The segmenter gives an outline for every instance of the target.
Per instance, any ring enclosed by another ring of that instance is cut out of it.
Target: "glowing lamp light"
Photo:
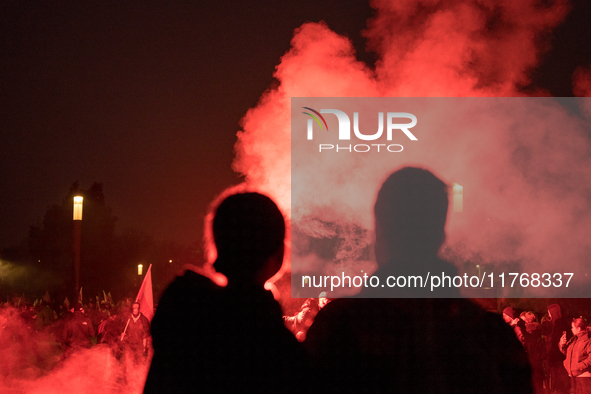
[[[73,216],[73,220],[82,220],[83,202],[83,197],[81,196],[75,196],[74,199]]]
[[[453,212],[463,212],[463,188],[461,185],[454,183],[453,186]]]
[[[142,264],[138,264],[138,275],[141,276],[143,272],[143,266]]]

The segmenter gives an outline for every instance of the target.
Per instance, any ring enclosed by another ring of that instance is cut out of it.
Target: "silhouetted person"
[[[40,310],[37,314],[36,323],[35,321],[37,331],[40,331],[49,326],[53,323],[53,321],[57,319],[57,316],[47,301],[43,300],[41,303]]]
[[[143,361],[145,355],[147,355],[147,346],[150,335],[150,321],[140,311],[140,303],[136,301],[132,305],[132,312],[128,319],[127,326],[121,336],[121,340],[124,345],[125,351],[131,355],[135,363],[139,363]]]
[[[549,386],[551,393],[568,394],[570,391],[568,379],[568,375],[563,365],[566,356],[560,351],[559,344],[561,338],[566,332],[566,338],[571,339],[571,328],[564,318],[562,309],[559,304],[553,304],[548,306],[548,311],[549,319],[545,321],[542,327],[544,334],[548,339],[547,341],[548,367],[550,374]]]
[[[109,346],[114,357],[119,358],[121,357],[122,353],[123,344],[121,340],[121,335],[125,327],[126,321],[122,320],[121,311],[114,309],[113,314],[110,316],[100,324],[97,330],[97,344],[103,344]]]
[[[545,376],[543,363],[547,356],[545,342],[543,336],[543,332],[541,324],[537,322],[537,319],[535,315],[532,311],[524,312],[525,331],[524,336],[524,345],[532,370],[532,380],[534,387],[536,393],[544,393],[544,384],[543,384]]]
[[[220,287],[208,278],[190,270],[175,279],[162,296],[152,324],[154,355],[144,392],[225,392],[229,393],[250,392],[293,392],[302,377],[304,358],[301,346],[283,324],[281,308],[271,293],[263,288],[265,282],[279,270],[283,262],[285,226],[282,214],[272,200],[258,193],[243,193],[227,197],[217,208],[213,222],[213,234],[218,256],[213,266],[227,277],[227,287]]]
[[[334,300],[319,312],[314,323],[309,330],[305,344],[313,361],[312,366],[317,393],[347,392],[446,393],[531,393],[530,373],[525,352],[512,331],[499,316],[483,311],[477,306],[464,299],[390,298],[360,298],[364,296],[384,296],[383,289],[364,289],[358,298]],[[445,238],[444,228],[447,214],[448,198],[446,185],[428,171],[415,168],[404,168],[390,175],[382,186],[375,203],[376,255],[379,268],[375,275],[381,275],[380,282],[384,283],[386,275],[398,275],[455,272],[452,266],[437,258],[438,251]],[[424,296],[423,289],[388,289],[393,297]],[[447,289],[438,294],[457,295],[454,290]]]
[[[517,338],[524,347],[525,345],[525,335],[526,330],[525,325],[525,321],[520,318],[516,316],[517,313],[513,307],[506,307],[503,311],[502,315],[503,319],[509,326],[513,328],[514,331]]]
[[[62,335],[62,342],[65,348],[65,351],[63,357],[66,357],[70,355],[74,352],[81,349],[88,349],[92,347],[91,337],[95,337],[95,332],[91,320],[84,316],[84,309],[82,304],[77,303],[74,308],[74,317],[65,324]]]

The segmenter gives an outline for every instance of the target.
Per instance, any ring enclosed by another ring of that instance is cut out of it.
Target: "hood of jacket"
[[[556,304],[553,304],[548,306],[548,310],[551,314],[552,320],[554,326],[556,321],[562,318],[562,313],[560,305]]]

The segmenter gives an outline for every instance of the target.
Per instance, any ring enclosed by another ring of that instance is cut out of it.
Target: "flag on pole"
[[[140,311],[150,322],[154,316],[154,310],[153,295],[151,273],[151,264],[150,264],[143,281],[135,301],[140,303]]]
[[[44,301],[49,304],[50,302],[51,304],[51,298],[47,289],[46,292],[43,298]]]

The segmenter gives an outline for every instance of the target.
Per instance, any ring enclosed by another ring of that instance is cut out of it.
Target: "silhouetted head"
[[[235,282],[255,282],[261,285],[281,268],[284,249],[285,225],[282,213],[271,199],[258,193],[242,193],[229,196],[217,207],[213,221],[213,237],[217,251],[217,259],[214,265],[217,271],[223,273],[228,279],[229,283]]]
[[[85,312],[83,304],[82,304],[78,302],[78,303],[75,304],[74,308],[73,308],[75,313],[77,313],[84,314]]]
[[[378,264],[382,265],[395,257],[412,257],[436,256],[439,249],[445,238],[445,227],[448,205],[447,185],[427,170],[410,167],[406,167],[391,174],[383,184],[378,194],[374,209],[376,229],[376,255]]]

